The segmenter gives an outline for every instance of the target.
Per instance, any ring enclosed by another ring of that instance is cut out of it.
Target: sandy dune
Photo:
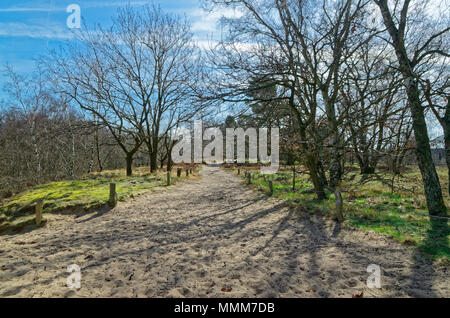
[[[269,198],[242,185],[239,179],[216,167],[205,167],[202,172],[203,178],[145,195],[123,203],[113,210],[87,214],[77,218],[72,214],[51,216],[48,224],[40,229],[16,235],[0,236],[0,296],[27,297],[229,297],[349,297],[362,291],[365,297],[377,296],[392,297],[450,297],[450,276],[447,268],[430,265],[416,250],[379,236],[358,231],[340,230],[334,222],[317,217],[312,218],[291,209],[275,199]],[[381,289],[368,289],[365,282],[370,274],[366,272],[368,264],[379,264],[382,270]],[[72,263],[81,267],[81,289],[73,290],[66,287],[67,267]],[[231,292],[222,292],[223,287],[231,288]]]

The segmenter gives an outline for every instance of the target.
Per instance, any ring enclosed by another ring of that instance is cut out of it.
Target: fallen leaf
[[[223,292],[231,292],[232,290],[232,288],[230,287],[225,287],[220,290]]]
[[[306,291],[306,292],[310,292],[314,293],[317,291],[313,289],[309,289],[307,290]]]
[[[354,298],[362,298],[363,296],[363,292],[359,293],[361,294],[355,294],[351,297]]]

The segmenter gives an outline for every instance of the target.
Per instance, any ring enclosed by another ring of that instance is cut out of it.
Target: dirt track
[[[89,214],[76,218],[71,214],[53,216],[45,227],[27,233],[0,236],[0,296],[27,297],[243,297],[348,297],[363,292],[365,297],[377,296],[390,297],[450,297],[450,276],[448,268],[433,266],[415,250],[374,234],[339,229],[334,222],[317,217],[312,218],[291,209],[275,199],[269,198],[242,185],[239,179],[218,168],[204,167],[201,180],[190,181],[133,199],[112,210]],[[75,291],[66,287],[67,267],[70,263],[81,266],[81,289]],[[368,289],[365,282],[370,274],[366,272],[368,264],[378,264],[382,269],[381,289]],[[231,288],[231,292],[222,292],[223,287]]]

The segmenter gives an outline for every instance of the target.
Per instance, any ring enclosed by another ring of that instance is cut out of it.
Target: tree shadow
[[[96,218],[100,217],[109,212],[114,209],[113,208],[113,207],[108,206],[104,206],[104,207],[97,209],[97,211],[93,213],[92,214],[91,216],[85,219],[78,221],[75,222],[77,223],[83,223],[88,222]],[[83,216],[84,215],[77,215],[76,218],[77,219]]]
[[[379,264],[382,269],[391,270],[396,257],[390,254],[396,250],[389,245],[381,247],[373,246],[363,239],[343,240],[339,234],[344,231],[338,222],[331,231],[326,230],[329,225],[321,214],[316,214],[314,223],[306,212],[299,214],[292,209],[287,210],[284,202],[264,201],[265,196],[255,195],[238,199],[233,197],[246,189],[224,184],[216,192],[230,201],[217,204],[214,211],[205,210],[205,201],[212,200],[216,197],[213,192],[203,193],[201,189],[189,195],[185,204],[192,207],[183,215],[161,213],[152,219],[151,206],[167,202],[167,209],[179,208],[175,198],[158,197],[149,199],[149,209],[140,211],[146,213],[145,217],[137,219],[127,218],[126,214],[113,219],[107,210],[99,211],[74,225],[88,224],[77,231],[48,236],[35,244],[21,246],[20,255],[51,256],[51,264],[67,266],[81,251],[87,254],[82,268],[91,270],[105,266],[127,266],[146,258],[149,266],[168,267],[162,260],[167,252],[176,251],[174,258],[167,260],[173,269],[167,276],[167,282],[162,283],[160,291],[149,292],[149,295],[165,296],[164,291],[177,286],[183,286],[184,276],[177,270],[196,264],[208,271],[211,263],[228,261],[228,256],[221,251],[238,245],[238,252],[245,255],[241,264],[235,264],[234,271],[241,270],[246,275],[249,270],[257,269],[264,272],[265,276],[259,276],[262,284],[270,286],[271,295],[277,297],[293,289],[292,285],[299,284],[296,296],[313,296],[328,297],[337,295],[328,288],[337,283],[341,283],[347,296],[357,288],[361,288],[367,279],[366,267],[370,264]],[[426,264],[421,263],[412,276],[412,285],[423,284],[425,274],[428,286],[419,288],[432,290],[432,275]],[[448,227],[434,224],[427,239],[431,241],[448,232]],[[330,249],[342,257],[327,264],[322,263],[322,253],[330,253]],[[23,284],[24,288],[17,286],[7,292],[9,297],[35,285]],[[8,268],[20,268],[24,260],[17,259],[8,263]],[[413,287],[400,284],[394,288],[404,289],[407,294],[414,295]],[[206,249],[194,259],[187,253],[197,250]],[[344,286],[355,279],[360,281],[358,286]],[[67,248],[73,249],[71,253],[58,253]],[[65,274],[55,274],[54,280],[61,279]],[[46,285],[50,283],[48,279],[35,284]],[[231,270],[224,267],[221,274],[225,275]],[[40,269],[47,263],[32,264]],[[116,277],[116,279],[128,282],[130,278]],[[242,247],[246,239],[252,247]],[[318,294],[305,292],[317,288]],[[156,280],[162,275],[152,273],[156,276],[149,278]],[[271,213],[280,216],[271,218]],[[257,201],[262,204],[254,206]]]
[[[281,221],[273,232],[270,238],[267,240],[265,244],[250,254],[253,256],[255,256],[265,250],[276,238],[282,231],[286,229],[288,222],[291,218],[293,214],[293,210],[294,209],[290,208],[288,213]],[[281,207],[277,206],[276,209]]]
[[[336,238],[337,238],[340,233],[341,233],[342,229],[342,223],[340,222],[336,222],[332,233],[331,237]]]
[[[427,233],[426,238],[415,251],[413,258],[414,261],[410,284],[407,291],[410,296],[415,297],[438,297],[433,289],[433,281],[435,277],[433,254],[437,254],[442,251],[448,255],[449,253],[448,238],[450,234],[449,226],[449,222],[447,218],[440,218],[430,217],[431,226]]]

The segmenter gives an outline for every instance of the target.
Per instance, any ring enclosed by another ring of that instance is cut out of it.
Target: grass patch
[[[420,173],[417,167],[407,169],[406,173],[395,181],[394,191],[385,183],[375,179],[363,184],[359,182],[361,178],[357,170],[347,177],[349,181],[344,181],[342,188],[343,192],[345,225],[360,228],[371,230],[390,237],[406,245],[415,246],[435,258],[450,260],[449,240],[450,236],[448,219],[436,219],[430,220],[422,187]],[[281,170],[276,174],[268,176],[261,175],[258,170],[252,168],[252,184],[265,193],[269,193],[269,180],[273,181],[274,197],[284,200],[292,204],[300,205],[312,213],[319,211],[326,216],[334,217],[334,211],[335,207],[334,194],[328,193],[328,199],[322,202],[318,202],[313,191],[313,186],[307,174],[296,173],[295,190],[293,190],[293,173],[288,169]],[[447,189],[447,170],[439,166],[438,171],[442,185],[442,189]],[[450,207],[450,200],[448,194],[443,191],[444,198],[448,207]],[[391,177],[387,172],[383,176],[386,180]],[[238,171],[233,166],[227,169]],[[241,175],[244,179],[244,172],[241,168]]]

